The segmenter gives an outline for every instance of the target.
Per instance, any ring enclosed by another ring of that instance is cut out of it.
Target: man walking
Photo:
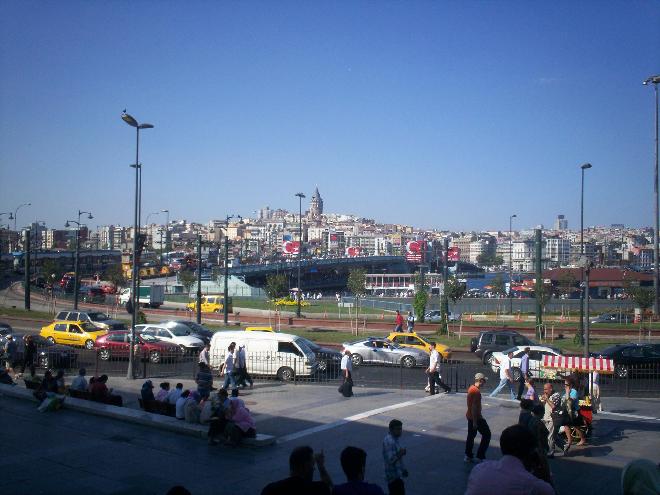
[[[396,310],[395,323],[395,327],[394,332],[402,332],[403,326],[404,321],[402,315],[401,315],[399,310]]]
[[[239,385],[244,388],[246,386],[246,382],[249,382],[250,388],[253,388],[253,381],[247,370],[246,363],[246,359],[245,346],[240,344],[234,353],[234,368],[236,377],[236,384],[237,388]]]
[[[560,425],[555,423],[555,418],[557,418],[556,412],[560,406],[561,400],[560,394],[554,392],[553,385],[550,383],[546,383],[543,390],[543,394],[540,398],[541,403],[544,405],[544,414],[542,420],[548,431],[548,436],[547,440],[548,446],[548,457],[553,458],[555,453],[557,431]]]
[[[487,380],[486,376],[481,373],[476,373],[474,379],[474,384],[468,389],[467,398],[467,408],[466,417],[468,424],[468,432],[466,441],[464,462],[474,462],[473,452],[474,442],[477,432],[481,434],[481,439],[477,454],[478,463],[485,459],[485,455],[491,439],[491,433],[488,425],[482,414],[481,397],[480,389]]]
[[[502,358],[502,360],[500,363],[499,373],[500,377],[500,382],[496,388],[492,391],[489,397],[493,397],[497,395],[507,384],[510,391],[510,396],[512,400],[516,398],[514,391],[513,383],[511,373],[511,359],[513,356],[513,352],[509,352],[507,356]]]
[[[517,400],[521,400],[523,392],[525,388],[525,381],[528,375],[529,367],[529,356],[530,348],[526,347],[523,354],[521,358],[520,369],[520,375],[518,380],[519,384],[518,385]]]
[[[348,349],[344,349],[344,354],[342,358],[340,366],[343,381],[339,390],[341,394],[345,397],[349,397],[353,396],[352,387],[353,387],[352,374],[352,367],[351,354]]]
[[[408,311],[407,322],[407,332],[411,334],[414,330],[415,320],[415,318],[412,311]]]
[[[426,371],[428,378],[428,383],[429,393],[433,396],[435,393],[436,383],[444,389],[444,393],[447,394],[451,392],[451,388],[442,381],[439,372],[440,372],[439,363],[440,357],[434,342],[430,342],[431,349],[429,366]]]
[[[385,473],[390,495],[405,495],[405,488],[403,478],[408,477],[408,472],[403,463],[403,457],[406,453],[406,449],[401,447],[399,443],[399,439],[402,434],[402,421],[394,419],[389,422],[389,431],[383,441],[383,448],[382,448],[385,467]]]

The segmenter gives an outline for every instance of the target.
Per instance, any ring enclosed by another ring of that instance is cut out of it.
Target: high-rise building
[[[557,215],[554,226],[554,230],[563,231],[568,229],[568,223],[566,219],[565,220],[565,215]]]

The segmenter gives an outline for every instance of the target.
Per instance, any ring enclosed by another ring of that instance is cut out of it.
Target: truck
[[[164,302],[164,297],[165,289],[163,285],[141,285],[138,290],[138,306],[157,308],[161,306]],[[123,305],[127,304],[131,297],[131,288],[124,288],[119,295],[119,303]]]

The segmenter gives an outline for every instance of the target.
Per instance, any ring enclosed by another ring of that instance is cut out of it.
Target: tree
[[[424,282],[423,274],[419,273],[416,278],[415,287],[415,293],[413,303],[413,307],[418,321],[422,323],[424,322],[424,316],[426,311],[426,307],[428,302],[428,286]]]
[[[477,263],[482,266],[499,266],[504,264],[504,261],[502,257],[493,253],[483,253],[477,256]]]
[[[543,279],[536,279],[534,289],[535,297],[542,309],[544,308],[551,296],[552,291],[550,286],[543,283]]]
[[[569,296],[577,289],[576,287],[577,281],[575,277],[572,272],[568,271],[562,274],[559,278],[559,286],[558,290],[561,295]]]
[[[282,274],[271,274],[266,278],[265,289],[268,296],[271,300],[277,299],[286,296],[288,293],[288,283],[286,275]]]
[[[196,281],[195,273],[191,270],[180,270],[179,273],[179,281],[184,287],[185,292],[189,295],[193,286]]]
[[[455,303],[463,297],[466,291],[466,284],[461,282],[454,276],[451,276],[447,281],[445,285],[445,295]]]
[[[103,274],[103,278],[113,283],[117,288],[122,287],[126,285],[126,278],[122,270],[121,265],[115,264],[107,268]]]
[[[356,311],[356,320],[355,333],[357,336],[358,330],[359,308],[359,301],[360,297],[366,294],[366,270],[362,269],[349,270],[347,285],[348,290],[354,295],[356,303],[355,305]]]
[[[496,294],[501,295],[505,295],[506,293],[505,284],[503,278],[501,274],[497,274],[493,279],[491,283],[492,291]]]
[[[646,312],[652,307],[655,297],[655,292],[653,289],[637,286],[633,287],[629,286],[626,291],[633,301],[636,306],[640,308],[641,313],[643,317]]]
[[[51,284],[55,281],[61,279],[63,273],[62,269],[60,265],[57,261],[48,259],[43,262],[41,272],[46,281],[46,283]]]

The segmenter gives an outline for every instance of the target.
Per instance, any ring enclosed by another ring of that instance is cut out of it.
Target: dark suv
[[[502,351],[517,346],[538,345],[526,337],[514,331],[508,330],[489,330],[480,332],[478,336],[471,339],[471,351],[481,358],[483,363],[487,364],[493,351]]]

